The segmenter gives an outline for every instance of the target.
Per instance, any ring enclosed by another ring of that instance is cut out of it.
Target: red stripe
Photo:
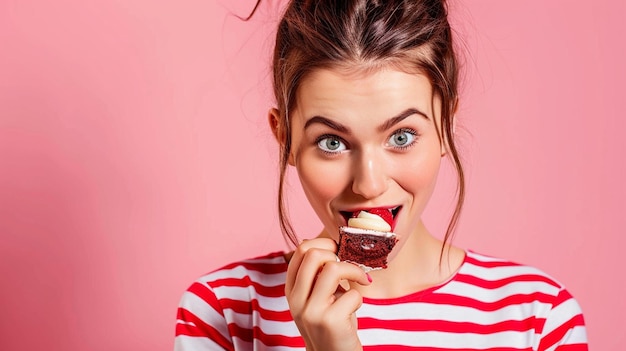
[[[283,346],[288,347],[301,348],[305,346],[304,339],[300,336],[290,337],[282,335],[276,335],[266,334],[259,328],[254,326],[254,333],[257,339],[267,346]]]
[[[442,293],[431,294],[423,297],[420,302],[435,304],[441,304],[457,306],[470,306],[473,308],[483,311],[495,311],[505,307],[527,303],[537,302],[544,303],[551,303],[555,296],[537,292],[529,294],[517,294],[508,296],[500,300],[492,302],[485,302],[470,298],[451,294],[440,294]]]
[[[502,267],[509,267],[520,266],[520,264],[508,261],[482,261],[478,258],[471,255],[466,255],[465,262],[470,263],[474,265],[487,268]]]
[[[573,299],[573,297],[568,291],[563,289],[559,293],[556,297],[555,301],[554,302],[553,308],[571,299]]]
[[[220,303],[223,308],[232,310],[237,313],[244,314],[251,314],[252,312],[252,308],[251,304],[246,301],[237,300],[224,298],[220,300]]]
[[[206,337],[202,331],[195,326],[193,325],[185,324],[181,323],[177,323],[176,325],[175,334],[176,336],[183,335],[197,337]]]
[[[520,282],[543,282],[553,286],[560,289],[560,285],[555,282],[547,277],[541,275],[533,274],[525,274],[512,276],[505,278],[497,280],[485,280],[473,275],[461,274],[457,274],[454,279],[454,281],[461,282],[488,289],[496,289],[511,283]]]
[[[250,302],[230,299],[220,299],[221,304],[224,309],[230,309],[237,313],[248,314],[252,314],[252,311],[257,311],[263,319],[274,321],[291,321],[292,317],[289,310],[277,311],[273,311],[264,309],[260,307],[258,300],[254,299]]]
[[[465,333],[486,334],[509,331],[525,332],[531,330],[541,330],[545,322],[545,319],[537,318],[533,316],[521,321],[509,320],[487,325],[468,322],[456,322],[441,320],[380,320],[372,318],[360,318],[358,321],[359,329],[380,329],[404,331],[415,332],[436,331],[454,333]]]
[[[577,314],[569,320],[561,325],[544,337],[543,337],[539,346],[539,350],[545,350],[551,347],[565,338],[567,333],[577,326],[584,326],[584,320],[582,314]]]
[[[253,342],[254,340],[258,340],[267,346],[301,347],[305,346],[303,338],[300,336],[294,337],[290,337],[282,335],[277,335],[265,334],[260,328],[256,326],[252,329],[244,328],[236,324],[232,323],[228,325],[229,332],[235,337],[237,337],[247,342]]]
[[[419,347],[399,345],[375,345],[373,346],[363,346],[363,351],[413,351],[417,350],[422,351],[452,351],[448,348],[428,347]],[[483,348],[479,349],[480,351],[532,351],[531,347],[520,349],[521,348],[501,347],[497,347],[495,348],[491,348],[485,349]],[[476,349],[462,348],[455,348],[454,351],[479,351]]]
[[[258,300],[254,299],[251,303],[254,310],[258,311],[261,317],[266,320],[276,321],[283,322],[288,322],[293,321],[292,314],[291,316],[290,310],[276,311],[267,310],[260,307]]]
[[[188,291],[194,294],[209,304],[212,308],[223,316],[223,311],[217,298],[215,294],[211,289],[204,285],[200,283],[196,282],[191,285]]]
[[[453,294],[441,293],[431,293],[431,289],[408,295],[400,298],[383,300],[381,299],[375,299],[363,298],[363,303],[374,305],[399,305],[405,303],[426,303],[440,305],[462,306],[465,307],[469,306],[484,311],[494,311],[507,306],[535,302],[551,304],[554,300],[554,295],[545,294],[540,292],[536,292],[528,294],[519,294],[511,295],[494,302],[485,302],[469,297],[461,296]]]
[[[233,350],[232,342],[221,334],[217,329],[201,320],[191,312],[183,308],[178,308],[178,319],[179,319],[188,323],[193,323],[193,325],[180,323],[180,321],[176,326],[176,336],[183,335],[198,337],[205,337],[210,339],[226,350]]]
[[[239,338],[244,341],[248,342],[252,342],[254,338],[253,335],[252,330],[247,328],[244,328],[234,323],[229,323],[228,325],[228,329],[231,336]]]
[[[557,351],[588,351],[588,345],[586,344],[572,344],[568,345],[563,345],[559,346],[554,350]]]
[[[224,270],[229,270],[241,267],[249,271],[254,271],[267,274],[275,274],[282,273],[286,272],[287,268],[287,263],[282,259],[276,259],[275,263],[272,262],[268,263],[242,261],[229,264],[217,270],[217,271]],[[276,257],[264,257],[271,259]]]

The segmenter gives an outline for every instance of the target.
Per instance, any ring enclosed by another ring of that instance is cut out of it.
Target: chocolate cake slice
[[[387,257],[397,242],[396,234],[389,232],[385,232],[344,226],[339,228],[340,235],[339,238],[339,247],[337,255],[341,261],[347,261],[358,265],[366,271],[387,268]]]

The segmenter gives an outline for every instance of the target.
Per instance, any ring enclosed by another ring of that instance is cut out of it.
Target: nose
[[[373,199],[383,194],[388,188],[388,181],[384,165],[384,161],[381,156],[377,154],[374,150],[363,150],[354,162],[353,169],[353,181],[352,188],[353,192],[367,199]]]

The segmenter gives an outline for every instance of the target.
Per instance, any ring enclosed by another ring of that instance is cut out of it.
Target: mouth
[[[392,232],[394,230],[397,216],[401,210],[403,206],[399,205],[398,206],[388,207],[364,208],[360,208],[352,210],[346,211],[338,211],[345,220],[344,225],[347,225],[349,219],[353,218],[358,216],[359,212],[366,211],[373,214],[377,214],[390,224]],[[381,211],[388,211],[391,215],[391,221],[389,221],[389,216],[380,216]]]

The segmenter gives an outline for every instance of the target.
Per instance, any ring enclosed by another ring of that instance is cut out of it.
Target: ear
[[[280,122],[281,120],[280,112],[275,108],[271,108],[268,113],[268,121],[273,134],[275,138],[279,144],[281,149],[283,149],[285,145],[286,141],[286,132]],[[288,164],[295,167],[295,158],[292,152],[291,152],[288,160]]]
[[[275,108],[273,108],[268,111],[268,121],[273,134],[275,138],[279,144],[283,145],[285,141],[285,137],[284,133],[280,124],[280,112]]]

